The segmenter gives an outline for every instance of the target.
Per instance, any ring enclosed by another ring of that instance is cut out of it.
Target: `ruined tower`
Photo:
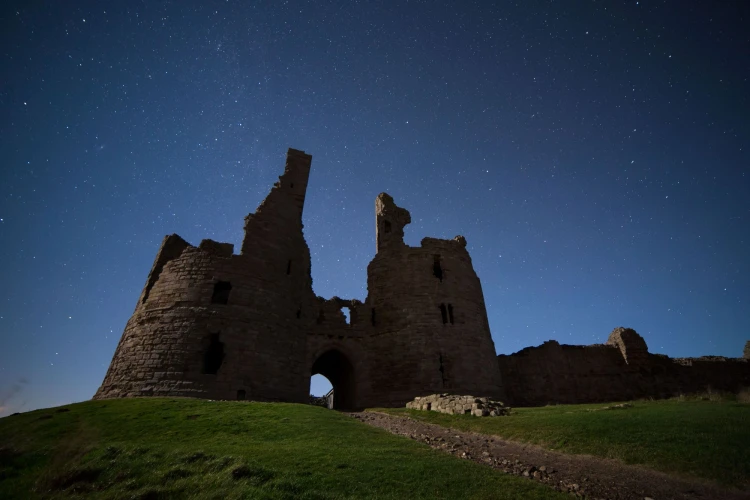
[[[311,374],[325,375],[334,386],[334,406],[343,409],[401,405],[416,396],[442,392],[502,397],[502,389],[480,284],[461,235],[451,240],[424,238],[420,247],[409,247],[403,243],[403,227],[410,222],[409,211],[396,206],[392,198],[383,192],[376,199],[376,255],[368,267],[368,297],[363,301],[334,297],[327,300],[314,295],[310,271],[310,253],[302,232],[302,216],[312,156],[290,148],[284,173],[259,208],[245,218],[245,235],[239,255],[234,254],[232,244],[203,240],[197,248],[175,235],[165,237],[96,398],[147,396],[188,396],[217,399],[247,399],[298,402],[307,402]],[[349,323],[341,310],[349,307]]]

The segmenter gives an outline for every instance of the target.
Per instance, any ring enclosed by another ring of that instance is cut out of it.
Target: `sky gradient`
[[[285,152],[290,146],[314,155],[303,220],[312,258],[313,289],[319,296],[366,299],[366,266],[374,255],[374,199],[384,190],[412,214],[404,240],[415,247],[424,236],[447,238],[464,235],[483,289],[497,353],[511,353],[552,338],[567,344],[603,343],[613,327],[632,327],[644,336],[650,351],[677,357],[708,355],[741,356],[750,321],[750,208],[749,139],[750,5],[746,2],[627,1],[419,2],[178,1],[132,2],[4,2],[1,13],[0,122],[0,415],[91,398],[102,380],[164,235],[177,233],[194,245],[206,238],[240,245],[244,215],[255,210],[283,170]]]

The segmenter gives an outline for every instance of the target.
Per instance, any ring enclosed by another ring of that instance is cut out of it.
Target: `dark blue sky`
[[[0,279],[0,414],[90,398],[102,379],[164,234],[177,233],[195,245],[204,237],[240,244],[244,216],[255,209],[282,171],[288,146],[314,155],[304,217],[316,294],[365,300],[367,264],[374,254],[374,199],[383,190],[411,212],[413,223],[406,228],[406,242],[416,246],[422,237],[464,235],[483,286],[497,352],[510,353],[548,339],[575,344],[603,343],[614,326],[633,327],[644,336],[650,351],[675,356],[722,355],[740,357],[750,321],[750,221],[749,131],[750,9],[748,2],[625,1],[411,2],[181,1],[134,2],[4,2],[1,13],[0,122]]]

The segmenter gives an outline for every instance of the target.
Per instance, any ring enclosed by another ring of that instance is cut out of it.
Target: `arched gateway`
[[[357,404],[355,367],[348,357],[339,350],[334,348],[326,351],[318,357],[313,364],[311,370],[311,376],[319,374],[325,376],[330,382],[333,389],[333,408],[339,410],[353,410],[358,409]]]
[[[196,248],[175,234],[164,238],[134,312],[129,321],[96,398],[148,396],[185,396],[209,398],[309,402],[309,376],[320,372],[334,385],[334,407],[341,409],[402,405],[416,396],[446,392],[503,398],[501,381],[481,288],[462,235],[448,240],[425,237],[418,248],[403,243],[404,227],[411,222],[410,213],[383,192],[375,199],[375,256],[367,267],[367,296],[364,301],[317,297],[312,288],[310,251],[303,235],[302,216],[312,157],[301,151],[289,149],[284,173],[257,210],[245,217],[245,234],[239,254],[235,254],[233,244],[204,240]]]

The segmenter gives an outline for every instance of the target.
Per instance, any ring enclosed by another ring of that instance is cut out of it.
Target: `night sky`
[[[405,240],[416,247],[424,236],[448,238],[463,234],[484,290],[492,334],[498,353],[511,353],[552,338],[567,344],[604,343],[613,327],[632,327],[644,336],[650,351],[675,357],[713,355],[739,357],[750,334],[750,142],[750,2],[594,1],[446,2],[148,1],[140,2],[4,1],[1,13],[0,122],[0,415],[89,399],[100,384],[164,235],[177,233],[196,246],[204,237],[240,245],[244,215],[255,210],[282,171],[289,146],[314,155],[303,220],[311,255],[314,292],[324,297],[366,298],[366,266],[375,253],[374,199],[383,190],[412,213]]]

